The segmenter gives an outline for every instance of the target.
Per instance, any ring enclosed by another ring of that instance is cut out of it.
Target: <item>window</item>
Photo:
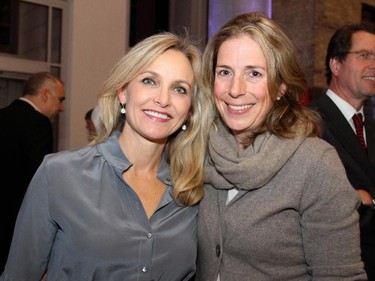
[[[0,5],[0,108],[7,106],[15,99],[22,95],[23,85],[24,81],[33,73],[44,71],[49,71],[64,80],[64,74],[66,70],[67,55],[64,47],[67,43],[68,5],[70,0],[1,0]],[[54,136],[54,150],[57,151],[58,141],[57,133],[58,131],[58,118],[53,122]]]
[[[0,71],[1,87],[0,96],[0,107],[7,105],[15,98],[20,96],[22,92],[18,92],[21,87],[15,85],[19,85],[32,73],[43,71],[49,71],[60,77],[66,67],[66,55],[63,51],[64,38],[66,38],[67,28],[66,29],[67,21],[68,1],[64,0],[2,0],[0,4]],[[15,89],[19,89],[15,94]]]

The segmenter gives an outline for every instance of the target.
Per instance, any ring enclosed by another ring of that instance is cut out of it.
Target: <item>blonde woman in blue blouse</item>
[[[202,199],[203,168],[204,156],[211,111],[209,97],[198,89],[201,60],[200,51],[185,39],[169,33],[162,33],[148,38],[133,47],[117,64],[104,84],[99,96],[99,103],[104,127],[95,144],[77,150],[64,152],[46,157],[33,179],[30,185],[19,215],[7,264],[0,281],[40,280],[45,273],[46,280],[100,280],[104,281],[159,280],[189,280],[195,273],[196,251],[196,218],[198,210],[197,203]]]

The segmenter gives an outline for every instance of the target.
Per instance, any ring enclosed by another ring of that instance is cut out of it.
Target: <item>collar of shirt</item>
[[[362,113],[364,119],[364,111],[363,107],[357,112],[355,108],[354,108],[347,102],[332,91],[333,90],[328,89],[326,93],[328,97],[332,100],[342,113],[351,126],[354,132],[356,132],[353,120],[352,119],[353,115],[357,113]]]
[[[116,131],[110,135],[108,139],[98,145],[98,150],[109,163],[116,169],[118,174],[121,175],[130,167],[133,165],[126,157],[121,149],[120,145],[118,141],[118,136],[120,135],[120,131]],[[161,164],[157,175],[160,181],[169,186],[171,186],[170,166],[165,158],[165,155],[163,155]]]
[[[36,110],[41,113],[40,109],[31,101],[29,99],[22,97],[21,97],[18,99],[28,103],[29,104]]]

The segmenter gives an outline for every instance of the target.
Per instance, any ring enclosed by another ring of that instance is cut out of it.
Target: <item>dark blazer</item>
[[[26,102],[21,100],[15,100],[7,107],[0,109],[0,196],[2,209],[0,217],[0,271],[1,273],[6,262],[17,214],[28,185],[32,177],[41,163],[45,155],[51,153],[53,148],[53,134],[52,125],[48,117],[39,112]]]
[[[323,119],[323,138],[334,146],[338,152],[341,159],[345,167],[348,177],[354,188],[359,189],[367,189],[375,199],[375,120],[366,114],[365,119],[366,137],[367,147],[367,154],[363,151],[355,133],[339,109],[327,95],[323,95],[320,99],[311,103],[311,107],[319,111]]]
[[[323,138],[335,147],[344,165],[349,180],[355,189],[366,189],[375,199],[375,121],[371,116],[365,115],[365,123],[367,147],[367,154],[363,151],[355,133],[350,125],[334,102],[325,94],[317,100],[311,103],[310,107],[317,110],[321,114],[323,129]],[[363,260],[368,264],[371,260],[371,267],[374,263],[375,259],[375,210],[362,205],[359,209],[360,216],[361,238],[362,254]]]

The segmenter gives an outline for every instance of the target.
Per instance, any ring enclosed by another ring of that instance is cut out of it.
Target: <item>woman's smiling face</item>
[[[181,128],[183,124],[189,116],[195,82],[194,75],[191,64],[184,54],[178,51],[171,49],[161,55],[125,87],[119,94],[120,103],[126,103],[126,120],[125,129],[130,133],[134,133],[148,140],[160,143],[165,143],[168,137]]]
[[[226,125],[230,128],[236,137],[253,132],[263,124],[273,104],[268,89],[268,72],[266,59],[260,46],[249,35],[242,35],[238,37],[231,38],[222,43],[218,51],[217,61],[215,71],[214,92],[216,107]]]

